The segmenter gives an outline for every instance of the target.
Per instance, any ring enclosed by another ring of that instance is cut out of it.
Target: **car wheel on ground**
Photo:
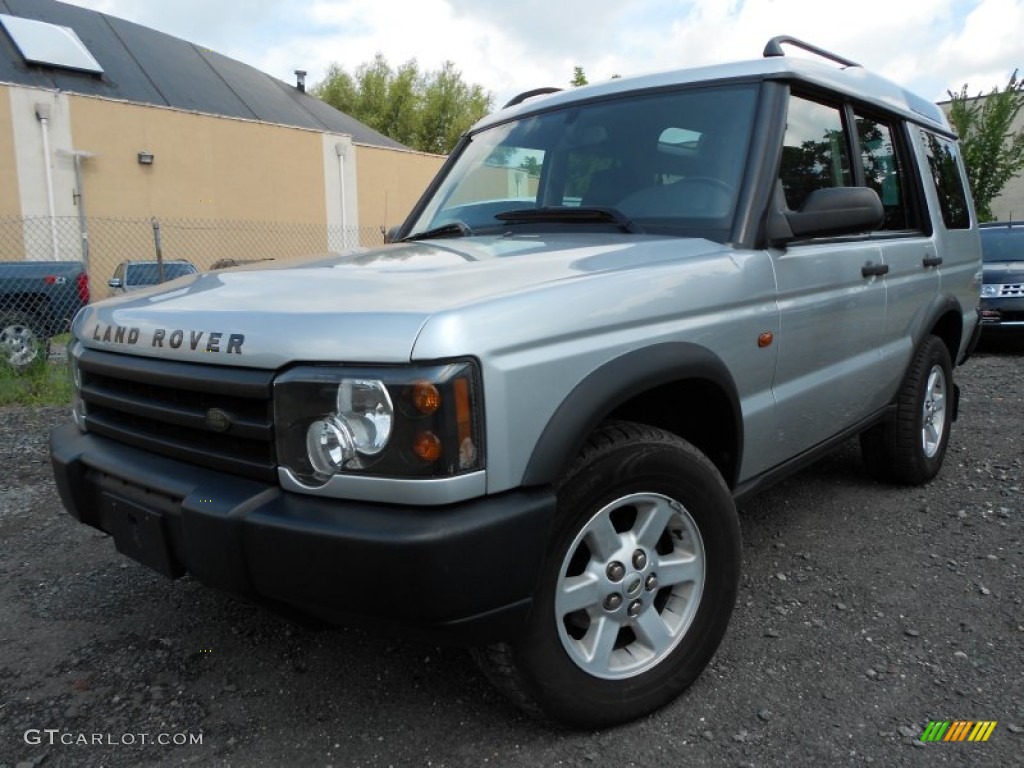
[[[740,564],[740,532],[733,499],[715,466],[693,446],[667,431],[625,422],[609,422],[593,434],[563,479],[558,492],[559,514],[525,633],[519,640],[475,652],[486,676],[525,710],[574,727],[593,728],[624,722],[649,713],[673,699],[696,679],[719,645],[734,604]]]
[[[933,478],[941,467],[948,440],[953,410],[952,366],[948,349],[941,339],[933,335],[926,338],[917,351],[899,392],[894,417],[861,434],[861,448],[866,465],[875,476],[888,481],[909,484],[921,484]]]
[[[45,357],[49,342],[34,330],[33,318],[25,312],[5,312],[0,315],[0,361],[14,368],[23,368],[31,364],[41,356]]]

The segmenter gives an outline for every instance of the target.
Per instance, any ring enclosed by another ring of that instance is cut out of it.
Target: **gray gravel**
[[[1024,450],[1024,358],[1019,347],[986,349],[957,374],[963,390],[962,411],[941,476],[926,488],[892,488],[866,480],[855,443],[743,506],[744,576],[734,620],[719,653],[702,678],[672,706],[641,722],[599,733],[566,733],[522,717],[485,683],[463,651],[420,646],[355,630],[321,631],[298,626],[185,579],[171,582],[118,555],[110,539],[63,514],[52,484],[45,443],[47,429],[65,419],[64,409],[0,409],[0,677],[0,768],[51,766],[221,765],[228,766],[686,766],[979,765],[1024,766]],[[918,737],[930,719],[995,720],[999,723],[987,744],[923,744]],[[203,742],[181,746],[149,743],[161,734]]]

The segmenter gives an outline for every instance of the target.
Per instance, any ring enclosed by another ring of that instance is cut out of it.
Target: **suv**
[[[117,267],[113,275],[108,281],[108,285],[112,290],[112,295],[116,295],[139,290],[173,280],[181,277],[198,273],[198,269],[190,262],[186,260],[170,260],[160,261],[153,260],[149,261],[123,261]]]
[[[1013,330],[1024,331],[1024,222],[985,223],[980,226],[983,262],[983,284],[981,292],[981,320],[986,331]]]
[[[400,229],[397,243],[364,252],[204,275],[165,293],[96,304],[77,317],[71,359],[77,388],[72,423],[53,432],[50,449],[62,500],[73,517],[111,534],[119,551],[171,577],[185,574],[238,595],[336,622],[371,622],[411,636],[471,646],[488,677],[528,710],[569,725],[597,728],[641,716],[668,702],[696,679],[721,642],[736,598],[741,556],[736,503],[859,434],[868,470],[887,481],[922,484],[937,475],[959,401],[951,374],[976,339],[981,266],[978,232],[956,140],[939,108],[827,51],[828,64],[783,56],[774,39],[761,60],[607,82],[566,92],[526,94],[472,127]]]

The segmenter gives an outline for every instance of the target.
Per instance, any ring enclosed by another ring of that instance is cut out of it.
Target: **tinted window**
[[[523,147],[507,146],[496,150],[488,160],[471,171],[449,199],[449,206],[458,206],[470,203],[493,200],[518,200],[531,201],[536,198],[544,153],[539,150]]]
[[[411,235],[457,221],[479,234],[570,226],[565,223],[511,222],[495,215],[526,208],[614,208],[645,232],[700,236],[723,241],[728,240],[750,139],[758,86],[745,84],[623,97],[595,103],[570,105],[503,123],[476,133],[462,151],[411,230]],[[617,225],[595,224],[618,231]]]
[[[1019,261],[1024,261],[1024,227],[1012,227],[981,227],[980,232],[983,258],[984,262]]]
[[[936,135],[922,129],[922,134],[931,172],[938,196],[943,220],[948,229],[965,229],[970,227],[970,220],[964,182],[956,161],[957,151],[955,143],[948,139]]]
[[[128,265],[128,277],[127,281],[130,286],[154,285],[159,283],[159,269],[157,263],[138,264]],[[164,264],[164,280],[168,281],[197,272],[196,268],[190,264],[169,262]]]
[[[794,95],[790,100],[781,162],[780,177],[788,207],[792,210],[799,210],[810,193],[818,189],[852,185],[850,154],[843,127],[842,115],[838,107],[821,104]]]
[[[876,191],[882,203],[885,216],[882,230],[905,230],[914,228],[915,224],[908,204],[906,179],[904,171],[905,165],[901,157],[892,126],[886,122],[857,114],[856,121],[861,158],[866,186]]]

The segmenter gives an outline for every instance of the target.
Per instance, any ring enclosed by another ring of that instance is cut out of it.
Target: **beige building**
[[[998,221],[1024,221],[1024,173],[1020,173],[1010,181],[999,196],[993,201],[992,210]],[[1013,133],[1024,133],[1024,109],[1017,116],[1012,128]]]
[[[1024,172],[1009,181],[1001,194],[994,199],[991,206],[992,213],[997,221],[1024,221]],[[1024,109],[1018,114],[1011,127],[1011,133],[1024,133]],[[948,114],[950,102],[939,102],[940,107]]]
[[[302,82],[291,86],[227,57],[127,21],[52,0],[33,0],[7,15],[0,4],[0,248],[0,260],[88,260],[93,286],[103,285],[119,261],[153,258],[158,244],[164,258],[185,258],[204,270],[218,261],[275,258],[379,244],[386,229],[402,221],[445,158],[412,151],[305,93]],[[68,29],[78,38],[64,52]]]

